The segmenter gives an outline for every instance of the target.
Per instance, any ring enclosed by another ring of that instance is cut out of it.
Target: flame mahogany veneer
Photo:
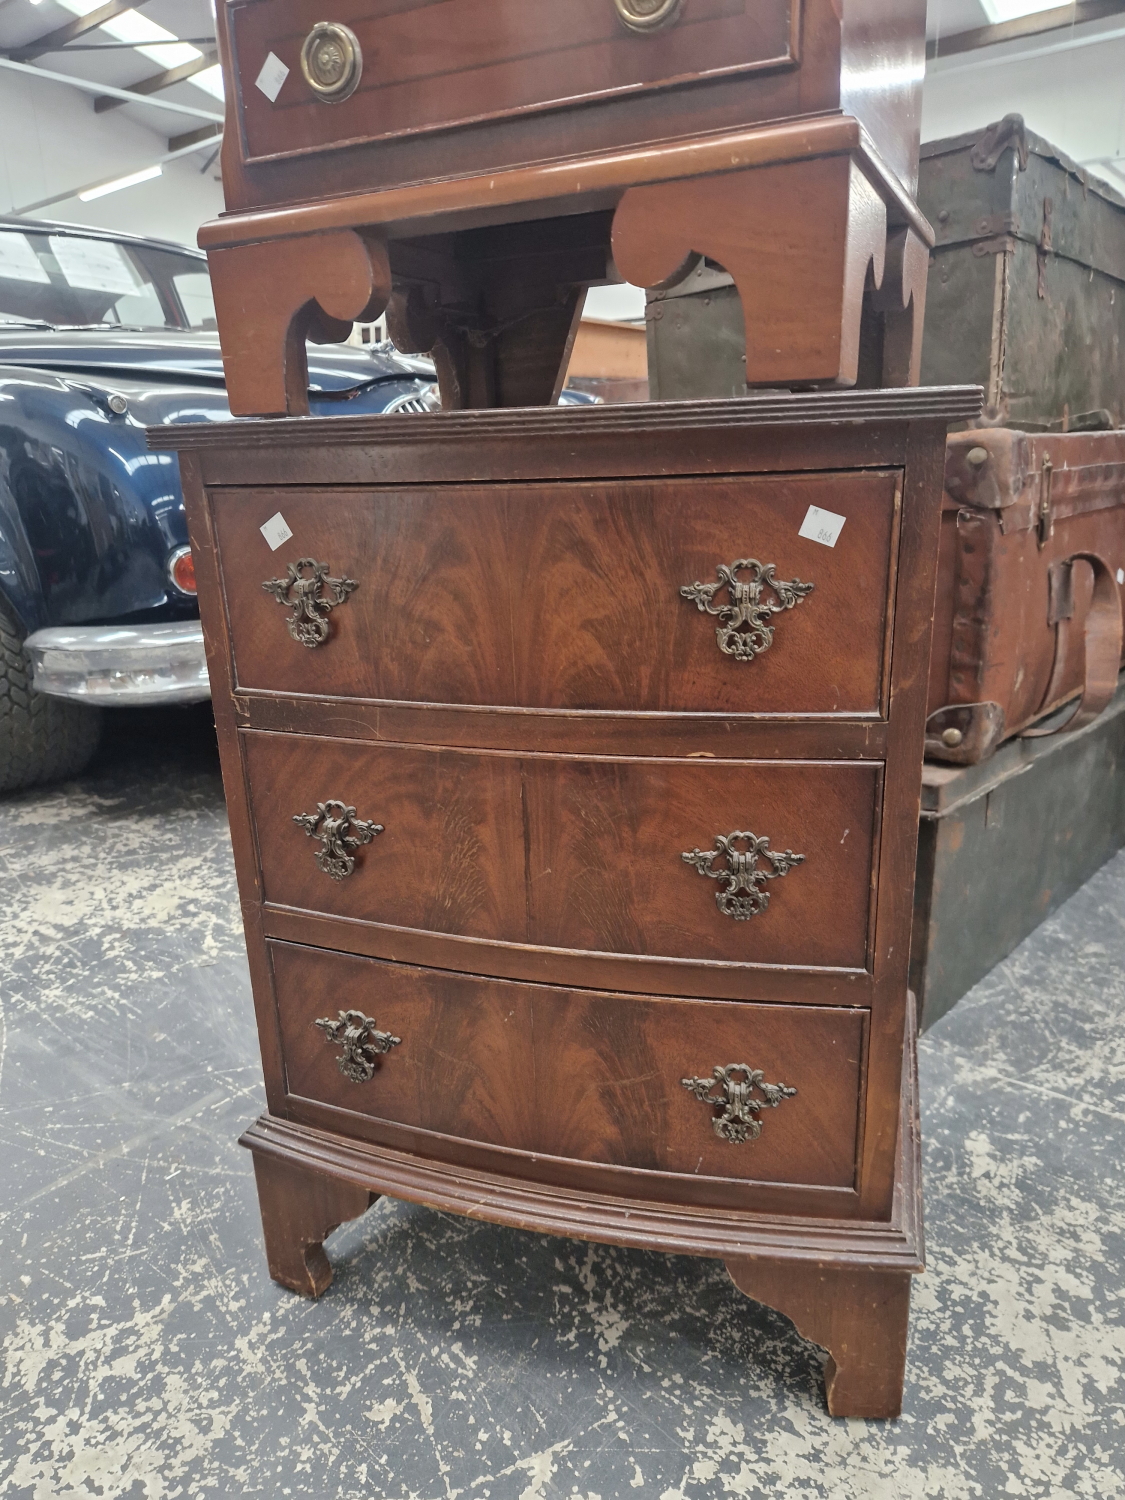
[[[723,1258],[740,1289],[779,1308],[829,1351],[828,1402],[835,1415],[891,1416],[901,1404],[910,1276],[922,1268],[913,1018],[906,978],[945,426],[976,417],[980,391],[907,389],[674,404],[262,422],[152,430],[152,447],[180,450],[270,1110],[250,1131],[271,1275],[310,1296],[331,1280],[323,1238],[382,1192],[523,1228]],[[833,546],[799,534],[812,505],[845,518]],[[274,552],[260,528],[280,511],[292,536]]]

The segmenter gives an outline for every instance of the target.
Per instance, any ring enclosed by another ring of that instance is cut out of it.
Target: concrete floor
[[[304,1303],[267,1280],[249,1162],[234,1140],[263,1103],[240,923],[217,764],[203,714],[122,716],[98,764],[77,783],[0,801],[0,1323],[4,1338],[0,1415],[0,1496],[54,1500],[66,1497],[456,1497],[771,1497],[898,1500],[1125,1495],[1125,1245],[1125,856],[1119,856],[922,1040],[929,1273],[917,1284],[904,1417],[893,1425],[827,1418],[816,1352],[780,1317],[741,1298],[717,1264],[554,1241],[384,1201],[329,1243],[337,1281],[319,1304]]]

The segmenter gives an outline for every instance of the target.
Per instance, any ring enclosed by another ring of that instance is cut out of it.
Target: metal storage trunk
[[[917,996],[923,1027],[931,1026],[1125,844],[1125,676],[1115,698],[1099,718],[1073,734],[1032,740],[1014,739],[980,764],[961,767],[927,764],[924,769],[911,957],[911,986]]]
[[[919,204],[937,234],[928,284],[921,376],[924,385],[974,381],[986,389],[986,421],[1024,429],[1125,424],[1125,199],[1073,163],[1012,114],[979,135],[967,135],[922,145]]]

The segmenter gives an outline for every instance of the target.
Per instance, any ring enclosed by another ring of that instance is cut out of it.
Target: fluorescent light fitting
[[[86,189],[78,194],[80,201],[88,202],[120,190],[160,177],[162,173],[162,166],[158,164],[114,180]]]
[[[990,24],[1000,24],[1047,11],[1060,8],[1060,0],[980,0]]]

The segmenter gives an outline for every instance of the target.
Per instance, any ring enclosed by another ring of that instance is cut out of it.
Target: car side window
[[[217,327],[210,277],[207,268],[186,272],[173,276],[173,283],[190,328],[215,331]]]
[[[146,327],[161,327],[165,320],[163,308],[150,274],[122,245],[110,240],[88,239],[75,236],[53,235],[49,238],[50,253],[69,288],[80,295],[87,310],[85,321],[136,325]]]

